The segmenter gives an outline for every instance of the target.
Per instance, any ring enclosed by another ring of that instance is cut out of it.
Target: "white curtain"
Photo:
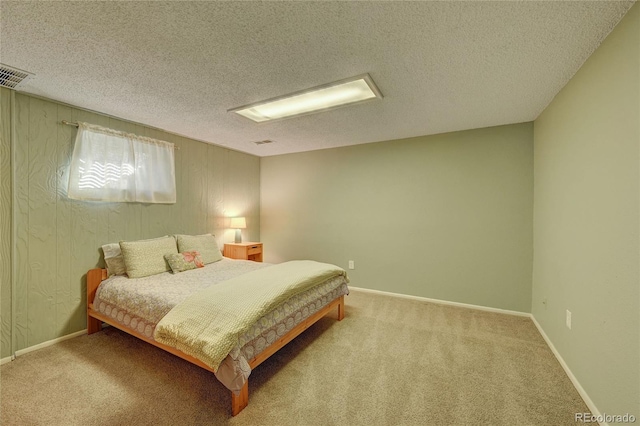
[[[174,145],[170,143],[113,130],[85,123],[79,122],[78,130],[70,166],[68,194],[69,198],[83,200],[118,202],[166,203],[176,203]]]

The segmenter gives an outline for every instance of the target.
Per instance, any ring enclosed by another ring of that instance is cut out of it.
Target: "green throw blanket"
[[[346,277],[346,272],[337,266],[313,261],[304,260],[288,262],[253,271],[209,287],[194,294],[173,308],[156,326],[154,337],[156,341],[175,348],[198,359],[215,370],[238,342],[238,338],[263,316],[288,299],[329,279],[341,275]]]

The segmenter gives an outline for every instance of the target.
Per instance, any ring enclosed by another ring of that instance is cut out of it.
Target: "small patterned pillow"
[[[198,251],[187,251],[187,252],[168,254],[164,256],[166,260],[170,265],[171,269],[174,274],[188,270],[205,267],[200,254]]]

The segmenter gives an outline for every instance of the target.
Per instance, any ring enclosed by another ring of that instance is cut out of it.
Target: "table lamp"
[[[242,243],[241,229],[245,229],[246,227],[246,221],[245,217],[234,217],[236,218],[231,218],[230,228],[235,229],[236,229],[235,236],[235,243]]]

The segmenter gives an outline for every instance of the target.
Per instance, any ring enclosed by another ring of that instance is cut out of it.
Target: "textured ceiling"
[[[534,120],[631,7],[631,2],[270,2],[0,2],[0,62],[35,73],[20,90],[262,156],[327,148]],[[384,94],[384,99],[278,122],[257,124],[228,112],[228,109],[368,72]],[[253,142],[272,138],[276,143],[256,146]]]

